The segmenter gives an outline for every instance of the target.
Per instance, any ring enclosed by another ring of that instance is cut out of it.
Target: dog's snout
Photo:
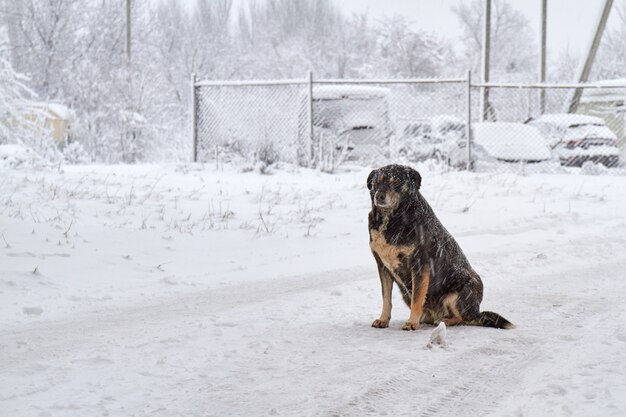
[[[384,204],[385,200],[385,194],[379,191],[377,191],[375,195],[375,202],[378,204]]]

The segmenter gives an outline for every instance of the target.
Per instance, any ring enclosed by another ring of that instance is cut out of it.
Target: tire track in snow
[[[355,374],[354,385],[348,386],[347,400],[336,401],[332,396],[322,401],[319,415],[380,415],[387,411],[389,415],[485,415],[498,410],[534,361],[546,362],[544,343],[538,339],[536,330],[523,334],[521,330],[506,332],[476,328],[455,328],[451,351],[426,351],[413,341],[425,337],[428,331],[426,326],[420,334],[395,336],[388,339],[401,351],[402,362],[371,364],[354,359],[355,351],[329,338],[327,331],[312,335],[310,327],[298,332],[301,337],[310,338],[310,346],[329,344],[329,352],[336,348],[342,356],[353,358],[353,363],[367,370],[363,375]],[[268,303],[278,313],[285,311],[285,305],[297,303],[302,294],[339,286],[353,288],[356,282],[371,280],[377,285],[374,271],[370,267],[305,275],[289,278],[242,284],[164,299],[156,304],[142,304],[62,322],[39,323],[0,341],[0,370],[13,370],[17,365],[3,369],[12,359],[30,363],[51,358],[58,359],[78,351],[85,357],[85,351],[98,346],[103,335],[115,334],[117,344],[126,345],[137,338],[137,329],[147,330],[140,338],[153,343],[149,336],[156,335],[173,322],[179,326],[173,336],[180,339],[191,327],[182,320],[189,318],[203,318],[216,312]],[[501,304],[517,300],[526,315],[544,307],[547,299],[533,298],[524,302],[533,291],[529,284],[541,285],[544,291],[557,294],[555,281],[573,274],[615,275],[623,263],[616,262],[582,268],[578,265],[563,264],[549,273],[537,271],[503,290],[499,290]],[[564,304],[560,311],[566,320],[576,320],[577,306],[567,295],[559,302]],[[26,352],[7,345],[8,341],[20,341],[19,337],[28,337],[32,350]],[[286,333],[308,323],[301,317],[285,329]],[[250,336],[257,337],[265,332],[267,325],[259,325]],[[390,334],[384,332],[371,333],[379,343]],[[320,301],[330,306],[335,302],[322,292]],[[495,355],[501,362],[485,364],[484,359]],[[245,394],[233,386],[231,393],[235,397]],[[321,382],[330,376],[316,371],[316,375]],[[371,311],[357,313],[368,315],[378,310],[378,301]],[[541,321],[542,311],[534,321],[545,329]],[[352,330],[362,335],[367,332],[365,328]],[[306,361],[296,364],[305,371]],[[345,375],[347,371],[345,366],[338,370]],[[21,397],[29,394],[25,392],[15,392]],[[350,313],[350,307],[346,305],[344,313]],[[549,316],[549,311],[543,311],[543,317]],[[355,394],[358,386],[365,387]],[[287,403],[283,407],[297,407]]]
[[[517,297],[525,297],[534,290],[527,284],[544,282],[546,293],[522,305],[522,316],[531,320],[520,322],[517,330],[505,331],[466,327],[450,328],[448,334],[452,344],[449,350],[418,350],[412,352],[413,357],[402,364],[392,364],[372,371],[381,371],[381,380],[374,380],[361,392],[342,404],[319,413],[317,415],[348,416],[380,415],[437,417],[446,416],[485,416],[500,411],[519,389],[526,374],[536,367],[551,362],[556,349],[565,349],[564,356],[570,347],[558,344],[572,335],[580,332],[582,320],[591,323],[607,314],[606,307],[607,301],[598,297],[581,299],[583,288],[572,288],[573,294],[567,293],[552,301],[552,294],[559,294],[553,288],[568,285],[567,277],[574,274],[591,275],[601,275],[618,280],[625,266],[623,261],[618,260],[611,263],[581,267],[577,265],[564,265],[556,272],[535,274],[527,281],[518,283]],[[478,344],[465,350],[461,343]],[[619,302],[619,294],[609,294],[616,297],[615,304]],[[565,282],[559,283],[558,278],[562,276]],[[554,301],[559,308],[555,313]],[[585,307],[581,310],[581,301]]]
[[[205,317],[240,307],[269,302],[273,300],[291,298],[308,291],[317,291],[360,281],[377,279],[375,268],[355,268],[264,280],[256,282],[243,282],[223,288],[213,288],[194,293],[186,293],[158,300],[154,303],[144,303],[107,309],[102,311],[80,315],[76,318],[40,322],[27,326],[0,329],[0,372],[5,371],[29,359],[40,360],[69,351],[68,346],[74,351],[83,344],[98,343],[100,335],[115,332],[120,336],[132,339],[137,328],[156,327],[164,326],[169,321],[178,321],[185,318],[196,317]],[[28,341],[29,350],[23,349],[24,341]]]
[[[509,340],[504,347],[502,341],[498,344],[498,349],[484,346],[462,354],[459,362],[462,366],[454,368],[456,380],[448,387],[448,392],[429,398],[429,405],[419,410],[418,414],[426,417],[447,415],[454,416],[484,416],[497,409],[501,401],[506,398],[514,392],[526,369],[536,360],[541,357],[541,349],[519,338]],[[476,368],[476,363],[480,362],[485,355],[489,357],[487,366]]]
[[[389,367],[386,371],[395,373],[380,382],[376,382],[361,393],[338,407],[318,413],[319,416],[354,416],[375,415],[440,417],[441,416],[485,416],[498,407],[499,402],[512,393],[526,368],[540,356],[540,349],[536,348],[524,349],[532,345],[518,338],[512,338],[499,342],[497,350],[490,346],[495,340],[488,336],[486,343],[477,347],[459,352],[444,351],[440,352],[431,352],[425,349],[414,353],[414,358],[402,365]],[[476,331],[470,337],[480,337]],[[489,363],[485,362],[484,357],[489,357]],[[494,330],[483,330],[491,333]],[[444,372],[443,376],[435,376]]]

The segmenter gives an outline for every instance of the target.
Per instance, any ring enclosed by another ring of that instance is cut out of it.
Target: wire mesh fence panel
[[[356,85],[335,84],[331,85],[314,85],[312,97],[312,119],[313,133],[311,141],[311,165],[325,171],[332,172],[345,161],[372,163],[382,163],[390,158],[389,153],[393,128],[390,112],[389,90],[382,87],[367,85]]]
[[[466,84],[460,83],[446,83],[398,85],[393,88],[392,101],[392,112],[395,129],[393,150],[395,159],[401,162],[421,162],[431,160],[436,162],[445,163],[460,167],[465,165],[466,153],[462,148],[466,142]]]
[[[463,97],[464,91],[461,83],[430,84],[417,82],[389,83],[353,82],[349,83],[321,82],[313,88],[313,117],[314,133],[312,143],[312,154],[317,166],[327,171],[346,161],[370,165],[380,165],[391,162],[414,162],[432,158],[443,159],[446,142],[452,139],[451,127],[457,129],[457,134],[463,135],[463,117],[465,113]]]
[[[275,85],[199,85],[195,87],[196,113],[196,144],[197,160],[202,161],[221,159],[227,160],[238,157],[249,160],[257,160],[270,164],[277,161],[297,162],[297,150],[299,114],[304,111],[306,84],[294,83]]]
[[[625,145],[624,118],[624,99],[626,95],[626,87],[620,92],[597,87],[581,89],[582,93],[576,105],[572,107],[572,99],[577,88],[558,86],[543,88],[535,86],[488,86],[488,100],[485,105],[483,87],[472,87],[472,107],[474,117],[472,121],[472,146],[475,170],[492,171],[563,172],[585,165],[584,170],[594,174],[623,166]]]
[[[378,165],[391,162],[412,162],[430,159],[444,160],[447,151],[446,147],[455,139],[465,140],[464,126],[466,86],[461,79],[455,82],[442,83],[405,81],[387,82],[353,81],[349,82],[315,81],[310,91],[306,82],[272,84],[240,85],[236,83],[221,85],[196,83],[195,88],[196,158],[201,161],[239,157],[249,160],[260,160],[269,163],[279,160],[332,172],[343,163]]]
[[[393,162],[404,163],[434,162],[448,169],[466,169],[470,160],[472,169],[489,172],[569,172],[580,166],[592,173],[601,173],[608,169],[623,169],[626,155],[625,101],[626,86],[584,86],[575,107],[570,104],[579,86],[469,84],[469,80],[282,80],[271,82],[232,82],[228,83],[202,82],[194,84],[196,145],[197,159],[203,161],[239,158],[269,164],[282,161],[332,172],[343,164],[380,165]]]

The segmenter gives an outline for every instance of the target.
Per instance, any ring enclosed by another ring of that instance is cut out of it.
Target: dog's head
[[[397,165],[388,165],[375,170],[368,175],[367,183],[373,206],[385,211],[391,211],[395,209],[404,201],[411,200],[415,198],[421,185],[421,176],[417,171],[407,166]]]

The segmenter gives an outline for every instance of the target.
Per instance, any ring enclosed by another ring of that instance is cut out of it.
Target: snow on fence
[[[493,171],[538,167],[544,171],[565,172],[569,166],[579,166],[590,160],[597,171],[623,165],[626,134],[624,127],[624,103],[626,96],[626,83],[611,83],[571,85],[553,84],[473,84],[469,71],[464,79],[377,79],[365,80],[343,79],[314,79],[310,73],[303,79],[244,81],[197,81],[192,78],[192,130],[195,161],[222,161],[238,158],[270,164],[276,161],[286,161],[331,172],[342,163],[348,162],[375,165],[391,162],[413,163],[423,161],[435,161],[451,168]],[[582,98],[573,114],[565,114],[576,88],[583,89]],[[484,88],[488,93],[488,102],[482,102]]]

